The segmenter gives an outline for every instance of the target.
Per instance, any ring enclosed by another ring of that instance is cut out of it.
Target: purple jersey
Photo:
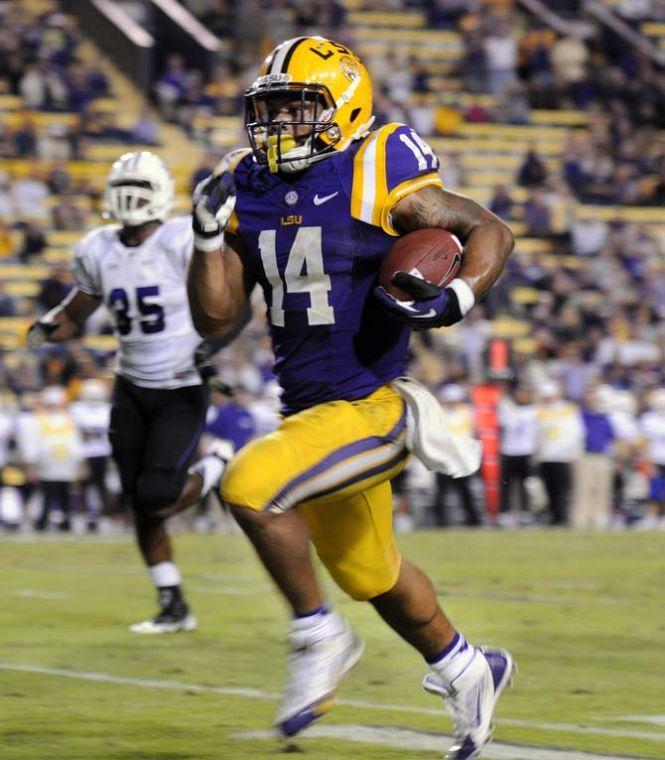
[[[254,162],[250,153],[242,157],[234,171],[238,200],[228,229],[240,237],[247,252],[244,262],[264,290],[275,359],[275,373],[283,389],[284,412],[290,414],[322,402],[360,399],[405,372],[409,334],[409,328],[386,315],[372,296],[380,263],[396,237],[389,214],[399,199],[427,184],[442,184],[437,174],[438,162],[428,145],[406,125],[390,124],[351,144],[348,149],[316,163],[300,175],[274,174]]]

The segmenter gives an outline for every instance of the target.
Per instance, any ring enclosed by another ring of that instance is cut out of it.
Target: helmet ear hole
[[[350,122],[352,123],[356,120],[362,109],[360,108],[354,108],[351,113],[350,116]]]

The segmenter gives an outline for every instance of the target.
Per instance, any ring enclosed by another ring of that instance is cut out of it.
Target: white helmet
[[[164,220],[170,213],[174,199],[174,184],[171,174],[162,159],[148,151],[124,153],[113,165],[108,176],[104,195],[103,214],[105,218],[112,218],[126,226],[137,226],[153,220]]]

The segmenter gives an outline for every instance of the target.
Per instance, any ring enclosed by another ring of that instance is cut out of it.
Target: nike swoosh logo
[[[412,318],[421,319],[425,319],[430,318],[436,316],[437,313],[435,309],[431,309],[426,313],[422,314],[414,313],[412,314]]]
[[[313,199],[314,205],[318,206],[330,200],[339,194],[339,191],[338,191],[326,196],[320,197],[316,193]]]

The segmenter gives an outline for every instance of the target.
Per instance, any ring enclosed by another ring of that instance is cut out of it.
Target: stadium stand
[[[565,34],[511,0],[344,0],[249,2],[198,0],[187,8],[225,42],[208,77],[175,53],[156,71],[151,93],[140,93],[55,2],[28,1],[0,4],[3,24],[0,34],[0,284],[0,388],[6,404],[16,409],[47,381],[68,385],[73,397],[81,377],[109,376],[114,344],[108,321],[100,315],[80,342],[31,355],[21,347],[29,318],[43,309],[45,285],[69,286],[65,266],[82,231],[99,223],[99,201],[109,164],[123,151],[156,144],[177,178],[178,209],[186,214],[194,179],[205,175],[224,152],[245,142],[241,120],[242,92],[255,73],[257,56],[282,38],[315,31],[351,43],[366,59],[375,77],[377,122],[408,121],[426,138],[440,157],[444,185],[484,203],[510,222],[518,242],[505,274],[487,299],[460,326],[413,339],[413,373],[436,389],[455,384],[468,400],[489,383],[539,389],[556,380],[569,400],[584,406],[588,389],[600,385],[631,396],[634,420],[649,407],[650,393],[665,384],[665,75],[662,67],[637,50],[618,43],[605,28],[569,3],[565,23],[583,22],[585,35]],[[270,358],[259,313],[244,335],[220,357],[222,376],[260,399],[270,378]],[[605,0],[607,6],[662,51],[665,45],[665,23],[658,3]],[[641,516],[648,501],[646,481],[631,476],[632,493],[612,496],[619,524]],[[637,445],[615,465],[622,475],[649,470],[647,451]],[[506,346],[509,380],[492,362],[494,347]]]

